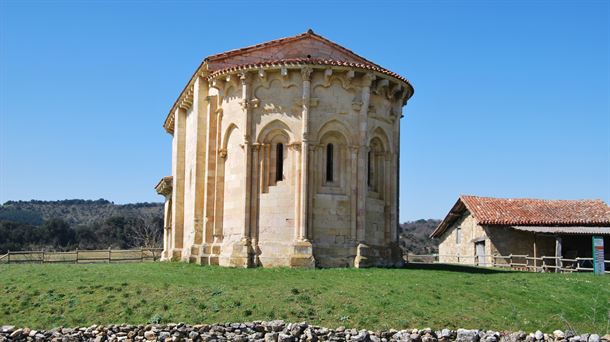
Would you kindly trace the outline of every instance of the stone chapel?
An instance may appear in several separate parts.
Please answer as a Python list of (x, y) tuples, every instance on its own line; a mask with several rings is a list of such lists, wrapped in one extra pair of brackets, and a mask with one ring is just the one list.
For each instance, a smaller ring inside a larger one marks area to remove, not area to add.
[(172, 173), (157, 184), (156, 191), (165, 197), (164, 259), (237, 267), (358, 267), (399, 265), (402, 259), (398, 243), (399, 122), (408, 99), (413, 95), (414, 89), (406, 79), (309, 30), (305, 33), (206, 57), (184, 88), (165, 119), (164, 128), (172, 137)]

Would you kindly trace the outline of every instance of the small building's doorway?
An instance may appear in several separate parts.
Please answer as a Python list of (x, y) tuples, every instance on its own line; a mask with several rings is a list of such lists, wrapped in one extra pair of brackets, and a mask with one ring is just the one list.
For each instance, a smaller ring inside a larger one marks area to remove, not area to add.
[(480, 241), (475, 243), (475, 248), (477, 263), (478, 266), (487, 266), (485, 251), (485, 241)]

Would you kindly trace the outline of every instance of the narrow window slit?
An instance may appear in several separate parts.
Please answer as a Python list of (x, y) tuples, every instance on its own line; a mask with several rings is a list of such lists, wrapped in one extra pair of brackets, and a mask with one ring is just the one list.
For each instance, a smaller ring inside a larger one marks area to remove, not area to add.
[(327, 145), (326, 154), (326, 181), (329, 182), (333, 182), (334, 178), (333, 171), (333, 164), (334, 166), (333, 155), (334, 151), (333, 150), (333, 144), (329, 144)]
[(276, 149), (276, 181), (280, 181), (283, 180), (283, 172), (284, 152), (284, 147), (282, 143), (278, 143)]

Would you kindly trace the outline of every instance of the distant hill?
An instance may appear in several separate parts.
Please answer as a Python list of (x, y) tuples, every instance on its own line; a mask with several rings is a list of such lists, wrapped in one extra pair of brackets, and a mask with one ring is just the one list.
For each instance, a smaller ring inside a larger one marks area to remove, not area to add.
[(47, 201), (32, 200), (28, 201), (9, 201), (0, 206), (0, 255), (8, 251), (44, 249), (48, 250), (95, 249), (117, 248), (158, 247), (162, 246), (163, 220), (163, 203), (141, 203), (118, 205), (104, 199), (90, 200), (73, 199), (71, 200)]
[[(72, 200), (44, 201), (37, 200), (25, 201), (8, 201), (0, 206), (0, 236), (0, 252), (8, 250), (31, 249), (37, 246), (48, 246), (56, 233), (50, 233), (49, 229), (59, 219), (73, 232), (67, 231), (66, 243), (53, 243), (54, 247), (105, 248), (112, 246), (129, 247), (143, 245), (160, 245), (162, 237), (163, 203), (139, 203), (119, 205), (104, 199), (94, 200), (70, 199)], [(416, 254), (430, 254), (438, 252), (438, 241), (429, 238), (429, 234), (438, 226), (441, 220), (429, 219), (414, 220), (400, 224), (400, 245), (405, 252)], [(28, 236), (31, 240), (24, 240), (19, 236)], [(151, 242), (143, 241), (142, 234)], [(12, 236), (6, 235), (10, 232)]]
[(155, 218), (163, 216), (163, 203), (141, 203), (118, 205), (105, 199), (93, 200), (72, 199), (70, 200), (46, 201), (35, 200), (27, 201), (8, 201), (0, 206), (0, 221), (8, 221), (38, 226), (45, 221), (53, 219), (60, 219), (72, 226), (83, 225), (90, 225), (96, 222), (104, 221), (112, 217), (124, 217), (139, 218), (145, 221), (150, 221)]
[(412, 221), (400, 224), (400, 245), (404, 251), (414, 254), (432, 254), (438, 252), (438, 241), (429, 237), (430, 233), (440, 224), (441, 220), (433, 219), (419, 219), (421, 220)]

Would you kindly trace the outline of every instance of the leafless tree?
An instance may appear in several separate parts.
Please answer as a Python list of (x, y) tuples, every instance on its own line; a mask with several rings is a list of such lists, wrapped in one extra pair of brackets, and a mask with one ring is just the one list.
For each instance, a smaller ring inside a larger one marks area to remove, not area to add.
[(143, 220), (138, 220), (137, 224), (133, 224), (128, 232), (128, 237), (134, 247), (154, 248), (158, 248), (162, 246), (162, 225), (160, 225), (154, 220), (151, 222), (146, 222)]

